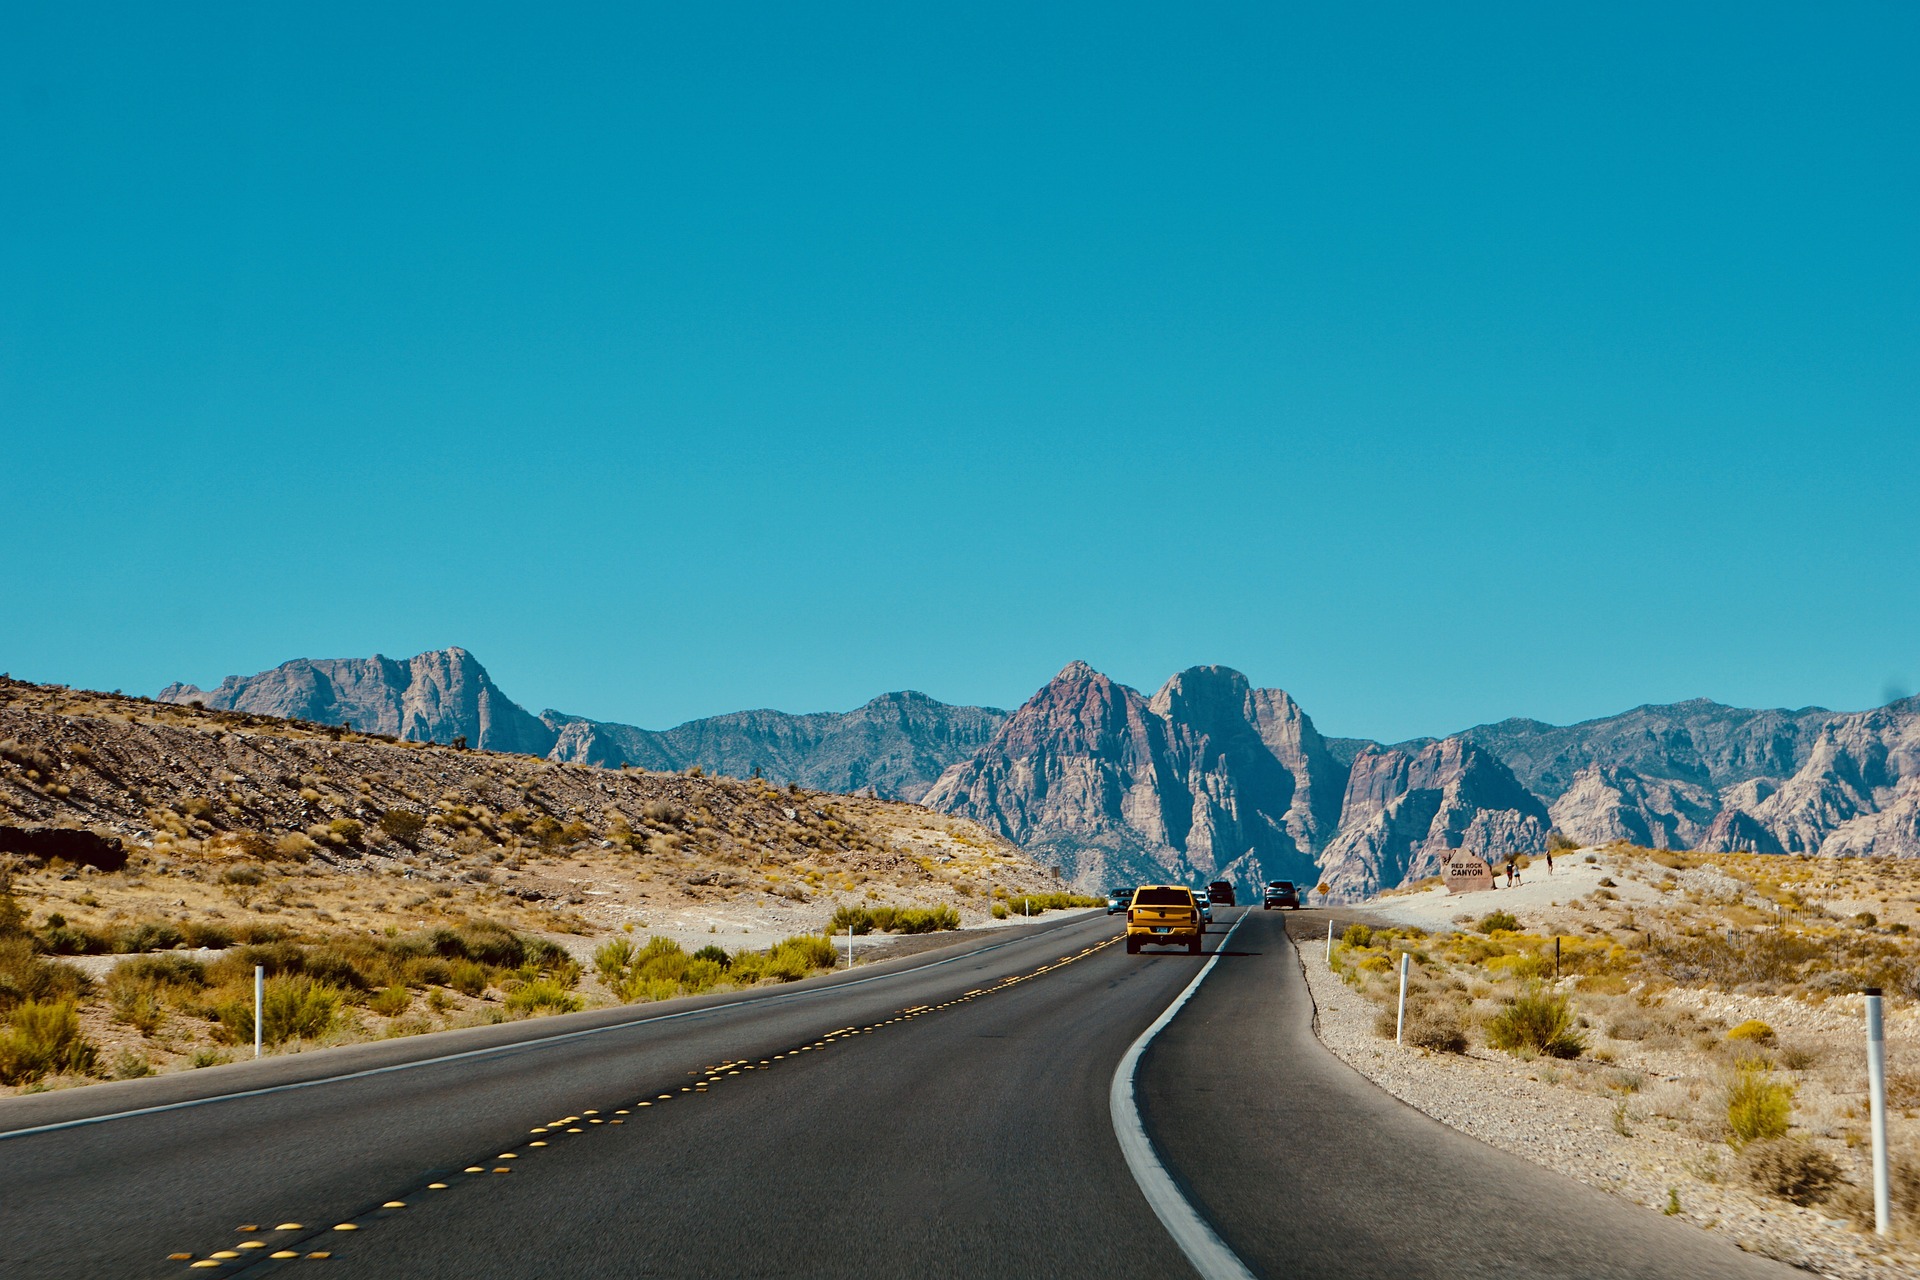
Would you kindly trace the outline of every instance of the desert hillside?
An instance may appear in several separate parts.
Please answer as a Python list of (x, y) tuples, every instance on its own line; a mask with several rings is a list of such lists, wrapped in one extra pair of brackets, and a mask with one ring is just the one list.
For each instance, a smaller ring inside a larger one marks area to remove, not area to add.
[(335, 727), (0, 680), (0, 975), (0, 1085), (137, 1073), (214, 1060), (252, 1037), (251, 966), (269, 969), (268, 1040), (300, 1045), (426, 1030), (617, 1000), (647, 999), (797, 977), (836, 960), (819, 935), (830, 922), (853, 923), (861, 950), (887, 945), (886, 934), (980, 926), (1066, 903), (1053, 874), (972, 822), (910, 805), (723, 778), (610, 769), (385, 738)]

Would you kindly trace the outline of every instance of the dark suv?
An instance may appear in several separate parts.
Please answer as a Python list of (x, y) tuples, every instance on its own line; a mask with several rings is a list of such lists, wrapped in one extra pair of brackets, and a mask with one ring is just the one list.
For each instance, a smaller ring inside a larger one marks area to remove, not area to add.
[(1230, 882), (1222, 880), (1209, 883), (1207, 890), (1207, 898), (1210, 903), (1219, 905), (1234, 906), (1236, 901), (1234, 888)]
[(1299, 909), (1301, 905), (1296, 887), (1292, 882), (1282, 880), (1267, 883), (1264, 896), (1263, 909), (1272, 909), (1276, 907)]

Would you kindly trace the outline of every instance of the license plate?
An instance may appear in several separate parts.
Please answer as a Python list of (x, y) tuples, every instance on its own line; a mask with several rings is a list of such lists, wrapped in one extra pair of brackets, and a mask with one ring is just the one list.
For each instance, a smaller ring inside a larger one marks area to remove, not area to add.
[(1165, 934), (1170, 932), (1170, 927), (1156, 927), (1151, 931), (1157, 934)]

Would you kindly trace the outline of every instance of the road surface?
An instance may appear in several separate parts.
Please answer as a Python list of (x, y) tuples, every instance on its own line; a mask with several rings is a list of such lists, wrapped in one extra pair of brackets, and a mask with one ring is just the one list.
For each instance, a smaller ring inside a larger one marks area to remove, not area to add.
[[(22, 1277), (332, 1274), (370, 1277), (1192, 1276), (1192, 1265), (1147, 1205), (1117, 1141), (1108, 1098), (1117, 1063), (1207, 962), (1181, 953), (1124, 954), (1115, 920), (1093, 915), (765, 992), (614, 1010), (283, 1058), (0, 1102), (0, 1275)], [(1787, 1269), (1486, 1147), (1400, 1104), (1331, 1057), (1311, 1036), (1311, 1005), (1280, 913), (1250, 912), (1225, 950), (1219, 945), (1241, 912), (1222, 910), (1208, 943), (1216, 965), (1140, 1060), (1136, 1093), (1145, 1129), (1174, 1184), (1251, 1273), (1264, 1276), (1786, 1277)]]

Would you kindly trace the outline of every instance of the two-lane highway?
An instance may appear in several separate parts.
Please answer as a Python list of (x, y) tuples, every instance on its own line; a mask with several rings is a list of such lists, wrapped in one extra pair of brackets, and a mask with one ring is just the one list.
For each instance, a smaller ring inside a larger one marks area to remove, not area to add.
[[(283, 1060), (174, 1077), (0, 1103), (0, 1275), (40, 1277), (257, 1274), (319, 1267), (356, 1276), (1193, 1275), (1190, 1265), (1143, 1199), (1116, 1140), (1108, 1093), (1123, 1053), (1198, 974), (1205, 959), (1172, 953), (1125, 954), (1115, 920), (1093, 916), (780, 991), (586, 1015)], [(1279, 917), (1254, 911), (1191, 1000), (1148, 1047), (1137, 1081), (1146, 1127), (1174, 1180), (1255, 1274), (1760, 1276), (1786, 1272), (1479, 1145), (1401, 1106), (1330, 1057), (1311, 1037), (1311, 1006)], [(43, 1126), (189, 1100), (184, 1092), (266, 1090), (64, 1128)], [(1214, 951), (1238, 913), (1224, 911), (1209, 940)]]

